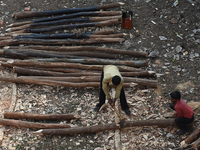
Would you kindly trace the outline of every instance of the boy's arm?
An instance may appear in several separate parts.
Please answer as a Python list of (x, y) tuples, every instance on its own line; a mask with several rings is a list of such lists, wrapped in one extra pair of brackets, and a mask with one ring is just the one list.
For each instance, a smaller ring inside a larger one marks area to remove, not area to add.
[(180, 108), (175, 108), (176, 112), (175, 117), (180, 118), (184, 117), (183, 116), (182, 112)]

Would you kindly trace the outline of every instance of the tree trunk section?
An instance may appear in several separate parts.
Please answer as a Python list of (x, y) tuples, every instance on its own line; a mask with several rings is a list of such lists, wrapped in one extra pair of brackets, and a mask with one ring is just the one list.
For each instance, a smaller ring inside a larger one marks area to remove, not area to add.
[(66, 73), (51, 71), (46, 71), (34, 69), (30, 69), (21, 67), (14, 66), (16, 67), (13, 67), (13, 72), (24, 75), (28, 75), (43, 76), (47, 76), (62, 77), (68, 77), (72, 76), (70, 77), (77, 76), (99, 76), (100, 74), (101, 73), (85, 72), (70, 73)]
[[(13, 60), (13, 59), (6, 62), (2, 62), (1, 65), (5, 67), (23, 66), (27, 66), (31, 67), (32, 66), (36, 67), (53, 68), (72, 68), (76, 69), (91, 70), (98, 70), (102, 71), (103, 67), (103, 65), (85, 65), (78, 63), (68, 63), (52, 62), (42, 62), (26, 60)], [(127, 66), (118, 66), (119, 70), (120, 71), (137, 72), (142, 71), (142, 69), (138, 68), (131, 67)]]
[(40, 17), (54, 15), (59, 15), (72, 13), (88, 11), (96, 11), (101, 9), (105, 9), (119, 7), (125, 4), (123, 3), (119, 2), (117, 3), (105, 4), (103, 5), (91, 7), (79, 8), (70, 8), (57, 10), (45, 11), (31, 12), (33, 11), (24, 11), (18, 12), (13, 14), (12, 17), (14, 17), (16, 19), (26, 18), (33, 17)]
[[(98, 76), (102, 73), (99, 71), (89, 71), (73, 69), (54, 68), (34, 68), (22, 67), (14, 66), (13, 68), (13, 72), (18, 73), (24, 75), (47, 76), (63, 77), (66, 76)], [(139, 72), (121, 72), (121, 75), (124, 77), (137, 77), (144, 76), (153, 77), (155, 76), (155, 72), (149, 71), (143, 71)]]
[[(95, 51), (111, 53), (125, 55), (133, 56), (138, 57), (148, 57), (148, 53), (144, 52), (140, 52), (131, 50), (125, 50), (117, 49), (107, 48), (92, 46), (63, 46), (59, 47), (53, 46), (25, 46), (21, 48), (24, 49), (31, 49), (29, 48), (42, 50), (57, 51)], [(11, 47), (11, 49), (15, 49), (17, 47)]]
[[(21, 31), (18, 27), (17, 29), (19, 32), (16, 31), (16, 33), (24, 32), (31, 33), (39, 33), (48, 32), (60, 30), (72, 29), (76, 28), (91, 27), (100, 27), (104, 26), (115, 25), (119, 23), (119, 20), (117, 19), (113, 19), (104, 21), (96, 22), (91, 22), (87, 23), (71, 24), (65, 25), (55, 26), (46, 28), (32, 29), (27, 27), (30, 25), (25, 25), (26, 27), (25, 29), (21, 29)], [(7, 31), (15, 31), (13, 30), (17, 28), (9, 28), (11, 29), (7, 29)]]
[(193, 131), (192, 134), (189, 135), (185, 140), (181, 142), (181, 146), (186, 146), (196, 140), (200, 137), (200, 125), (199, 125), (196, 130)]
[(77, 44), (84, 45), (89, 44), (106, 43), (120, 43), (125, 41), (125, 39), (121, 38), (103, 38), (81, 39), (58, 39), (60, 40), (54, 39), (35, 39), (27, 38), (29, 39), (19, 38), (21, 39), (6, 40), (0, 41), (0, 46), (6, 46), (20, 44), (31, 44), (48, 45), (65, 45)]
[(193, 149), (193, 150), (197, 150), (200, 149), (200, 138), (197, 139), (197, 140), (193, 142), (191, 146)]
[[(69, 82), (55, 81), (47, 80), (35, 79), (31, 79), (27, 77), (28, 78), (23, 77), (25, 78), (19, 77), (0, 77), (0, 81), (11, 82), (16, 83), (31, 84), (40, 85), (57, 86), (69, 87), (73, 88), (90, 87), (99, 87), (100, 85), (100, 83), (98, 82), (93, 82), (77, 83)], [(124, 82), (123, 87), (127, 88), (125, 87), (133, 87), (137, 85), (138, 84), (131, 82), (133, 83), (125, 83)], [(113, 85), (109, 85), (109, 87), (114, 87)]]
[(24, 121), (9, 119), (0, 119), (0, 124), (6, 126), (12, 126), (20, 128), (20, 127), (27, 128), (41, 129), (45, 129), (49, 128), (47, 129), (53, 128), (51, 129), (60, 128), (69, 128), (74, 127), (74, 125), (68, 124), (55, 124), (41, 123), (37, 123)]
[(11, 119), (24, 119), (39, 120), (64, 120), (77, 119), (81, 118), (81, 116), (72, 114), (38, 114), (28, 113), (12, 112), (4, 112), (4, 118)]
[(148, 66), (148, 61), (150, 60), (145, 60), (129, 61), (116, 60), (104, 59), (93, 58), (89, 58), (83, 59), (85, 58), (80, 59), (80, 58), (75, 59), (71, 58), (70, 59), (64, 58), (40, 58), (36, 59), (32, 59), (30, 60), (41, 62), (60, 62), (77, 63), (85, 64), (98, 65), (120, 65), (120, 66), (122, 65), (134, 67), (144, 67)]
[(66, 19), (55, 21), (44, 22), (34, 23), (25, 24), (21, 26), (14, 27), (12, 27), (17, 25), (13, 24), (15, 25), (11, 24), (12, 28), (9, 28), (5, 31), (9, 31), (11, 32), (19, 30), (21, 30), (33, 27), (44, 26), (60, 25), (65, 24), (76, 23), (91, 22), (96, 22), (109, 20), (113, 19), (117, 19), (120, 20), (121, 18), (121, 14), (120, 16), (116, 16), (102, 17), (90, 17), (86, 18), (74, 19)]
[(95, 57), (99, 58), (116, 59), (117, 55), (107, 53), (93, 52), (85, 52), (85, 53), (77, 51), (78, 52), (54, 52), (38, 50), (28, 50), (30, 51), (23, 50), (5, 49), (4, 50), (4, 55), (11, 58), (25, 58), (23, 59), (30, 58), (34, 57), (39, 58), (37, 57), (42, 58), (40, 57), (45, 58), (82, 58), (80, 57), (76, 57), (78, 56)]
[[(112, 124), (97, 125), (84, 127), (76, 127), (68, 129), (43, 129), (35, 132), (36, 134), (45, 135), (65, 135), (72, 134), (70, 135), (77, 134), (92, 133), (101, 132), (107, 130), (113, 130), (120, 129), (120, 128), (119, 124), (112, 123)], [(153, 125), (160, 126), (166, 126), (175, 125), (174, 119), (168, 119), (164, 120), (145, 120), (129, 121), (125, 122), (125, 123), (122, 128), (132, 127), (137, 126), (155, 126)]]

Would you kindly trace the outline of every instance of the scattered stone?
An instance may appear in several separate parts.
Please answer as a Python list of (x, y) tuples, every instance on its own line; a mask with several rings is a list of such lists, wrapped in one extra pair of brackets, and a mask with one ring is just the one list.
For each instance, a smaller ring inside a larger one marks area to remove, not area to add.
[(173, 24), (177, 24), (178, 22), (178, 20), (177, 20), (173, 18), (173, 20), (172, 18), (169, 22)]
[(126, 49), (129, 49), (131, 45), (129, 41), (126, 40), (124, 44), (125, 44)]
[(30, 11), (31, 10), (30, 5), (29, 7), (25, 7), (24, 10), (25, 11)]
[(157, 65), (162, 66), (162, 63), (160, 59), (157, 59), (155, 62), (155, 64), (159, 64)]
[(159, 36), (160, 40), (166, 40), (168, 39), (164, 36)]
[(182, 50), (182, 48), (179, 44), (175, 49), (177, 53), (180, 53)]
[(104, 148), (98, 147), (93, 150), (104, 150)]
[(174, 136), (170, 133), (169, 133), (165, 136), (168, 138), (174, 138)]
[(149, 55), (149, 57), (158, 57), (159, 56), (159, 52), (156, 50), (152, 51)]

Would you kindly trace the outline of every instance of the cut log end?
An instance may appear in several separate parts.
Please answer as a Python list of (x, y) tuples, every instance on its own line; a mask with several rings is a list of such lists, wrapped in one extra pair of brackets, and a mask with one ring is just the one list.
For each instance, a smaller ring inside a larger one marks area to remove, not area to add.
[(124, 36), (127, 36), (129, 34), (123, 33)]
[(9, 46), (4, 46), (3, 49), (9, 49), (11, 47)]
[(124, 5), (126, 4), (122, 2), (118, 2), (121, 6)]
[(13, 25), (14, 24), (10, 24), (9, 26), (8, 24), (8, 27), (12, 27)]
[(6, 29), (6, 32), (10, 32), (11, 30), (11, 28)]
[(186, 145), (185, 141), (182, 141), (180, 145), (181, 147), (185, 147), (187, 144)]
[(43, 129), (41, 129), (32, 133), (35, 134), (42, 136), (43, 134), (42, 135)]
[(130, 87), (134, 87), (138, 85), (137, 83), (131, 82)]
[(76, 127), (78, 127), (78, 125), (69, 124), (71, 128)]
[(73, 116), (77, 119), (80, 119), (82, 117), (79, 115), (75, 115)]

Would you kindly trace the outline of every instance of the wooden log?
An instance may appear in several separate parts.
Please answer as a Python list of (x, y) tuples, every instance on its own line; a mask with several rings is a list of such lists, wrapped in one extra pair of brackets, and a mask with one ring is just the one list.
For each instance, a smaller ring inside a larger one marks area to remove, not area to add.
[(100, 38), (78, 39), (58, 39), (60, 40), (54, 39), (34, 39), (30, 38), (24, 39), (26, 38), (22, 38), (18, 39), (4, 40), (0, 41), (0, 46), (4, 46), (20, 44), (31, 44), (48, 45), (60, 45), (67, 44), (65, 45), (79, 44), (83, 45), (88, 44), (107, 43), (120, 43), (125, 41), (125, 39), (121, 38)]
[(97, 11), (93, 12), (81, 12), (70, 14), (58, 16), (45, 18), (33, 20), (30, 22), (28, 23), (33, 23), (46, 22), (58, 20), (73, 18), (87, 16), (100, 16), (98, 17), (105, 16), (115, 16), (122, 15), (122, 12), (120, 11)]
[(10, 36), (3, 36), (5, 37), (0, 37), (0, 40), (8, 40), (13, 38)]
[(145, 77), (146, 76), (151, 77), (155, 77), (156, 73), (155, 71), (149, 71), (143, 70), (145, 71), (135, 72), (121, 72), (121, 75), (124, 77), (134, 77), (132, 76), (141, 77)]
[(7, 31), (11, 31), (11, 32), (19, 30), (23, 30), (24, 29), (36, 27), (41, 26), (59, 25), (72, 23), (76, 23), (91, 22), (96, 22), (103, 21), (107, 20), (116, 19), (120, 20), (121, 18), (121, 14), (120, 16), (116, 16), (102, 17), (91, 17), (76, 19), (66, 19), (55, 21), (44, 22), (34, 23), (28, 23), (30, 24), (26, 23), (25, 25), (9, 28), (5, 30)]
[[(37, 75), (48, 76), (64, 77), (71, 76), (98, 76), (102, 73), (99, 71), (89, 71), (81, 70), (71, 69), (55, 68), (44, 68), (22, 67), (14, 66), (13, 68), (13, 72), (25, 75), (32, 75), (39, 76)], [(143, 76), (154, 77), (156, 73), (153, 71), (144, 71), (146, 70), (139, 72), (121, 72), (121, 75), (124, 77), (139, 77)]]
[[(88, 35), (90, 34), (91, 35), (105, 35), (114, 34), (114, 29), (100, 29), (102, 30), (91, 32), (85, 34), (89, 34)], [(16, 34), (10, 33), (6, 33), (5, 36), (9, 36), (10, 38), (10, 36), (14, 38), (17, 36), (22, 36), (24, 35), (29, 36), (33, 36), (31, 37), (36, 36), (41, 36), (41, 34), (33, 33), (24, 33)], [(42, 34), (42, 36), (53, 36), (56, 34)], [(77, 35), (77, 36), (82, 35), (81, 33), (73, 33)]]
[[(91, 35), (93, 39), (96, 36), (98, 35), (100, 36), (105, 35), (103, 36), (108, 35), (108, 37), (122, 37), (126, 35), (125, 33), (116, 34), (112, 34), (115, 32), (113, 31), (115, 30), (111, 29), (104, 30), (106, 29), (98, 31), (93, 32), (83, 33), (70, 33), (54, 34), (45, 34), (29, 33), (12, 34), (7, 35), (7, 37), (6, 36), (5, 39), (9, 39), (7, 38), (8, 37), (11, 39), (27, 38), (31, 38), (46, 39), (54, 39), (71, 38), (89, 38)], [(2, 36), (2, 39), (0, 36), (1, 40), (4, 40)]]
[[(47, 81), (45, 80), (52, 81), (60, 81), (76, 83), (87, 82), (100, 82), (100, 76), (91, 76), (87, 75), (89, 76), (82, 76), (76, 77), (68, 76), (70, 77), (59, 76), (64, 78), (52, 78), (54, 77), (49, 78), (45, 77), (46, 78), (38, 77), (23, 77), (25, 76), (21, 77), (19, 77), (17, 78), (23, 79), (27, 79), (32, 80), (30, 79), (36, 80), (40, 80), (40, 81), (44, 80)], [(157, 88), (158, 84), (158, 81), (156, 80), (142, 79), (138, 78), (124, 77), (123, 76), (124, 82), (125, 83), (138, 83), (136, 84), (150, 87)], [(74, 74), (76, 73), (72, 73), (70, 74)]]
[(75, 125), (69, 124), (58, 124), (42, 123), (37, 123), (24, 121), (9, 119), (4, 119), (0, 118), (0, 124), (6, 126), (12, 126), (20, 128), (21, 127), (26, 128), (41, 129), (45, 129), (49, 128), (48, 129), (52, 128), (56, 129), (54, 128), (68, 128), (75, 127)]
[(70, 8), (57, 10), (47, 11), (38, 12), (24, 11), (18, 12), (13, 14), (12, 17), (14, 17), (16, 19), (23, 18), (45, 16), (53, 15), (66, 14), (79, 12), (90, 11), (96, 11), (101, 9), (105, 9), (119, 7), (125, 4), (121, 2), (117, 2), (117, 3), (106, 4), (98, 6), (82, 8)]
[(116, 60), (102, 59), (89, 58), (83, 59), (78, 59), (80, 58), (75, 59), (71, 58), (72, 59), (62, 58), (45, 58), (47, 59), (43, 58), (45, 59), (30, 59), (32, 60), (40, 62), (60, 62), (77, 63), (85, 64), (100, 65), (121, 65), (135, 67), (143, 67), (148, 66), (148, 61), (150, 60), (145, 60), (129, 61)]
[[(107, 130), (113, 130), (120, 129), (120, 128), (119, 124), (116, 125), (116, 123), (112, 123), (110, 124), (97, 125), (91, 126), (81, 127), (77, 127), (66, 129), (45, 129), (39, 130), (33, 133), (43, 135), (61, 135), (78, 134), (84, 134), (101, 132)], [(174, 120), (169, 119), (163, 120), (158, 119), (156, 120), (144, 120), (130, 121), (126, 121), (122, 127), (121, 128), (123, 128), (139, 126), (174, 126), (175, 124)]]
[(189, 144), (196, 140), (200, 137), (200, 124), (197, 128), (197, 129), (194, 130), (186, 139), (181, 142), (181, 147), (185, 147)]
[[(30, 69), (34, 69), (42, 71), (44, 70), (45, 72), (45, 70), (48, 71), (63, 72), (68, 73), (90, 73), (87, 75), (91, 74), (89, 75), (100, 75), (101, 73), (101, 71), (88, 71), (79, 69), (75, 69), (61, 68), (49, 68), (33, 67), (26, 67), (24, 68)], [(156, 72), (155, 71), (141, 70), (137, 72), (133, 71), (135, 72), (127, 72), (123, 70), (121, 70), (121, 75), (124, 77), (135, 77), (133, 76), (137, 77), (140, 76), (138, 77), (146, 76), (151, 77), (155, 77)], [(86, 76), (84, 75), (79, 75), (82, 76)], [(95, 73), (97, 74), (92, 74)]]
[[(3, 57), (0, 57), (0, 61), (6, 62), (10, 60), (11, 60), (11, 59)], [(1, 55), (3, 55), (2, 53)]]
[(117, 57), (117, 55), (107, 53), (93, 52), (84, 52), (86, 53), (80, 52), (56, 52), (36, 50), (30, 50), (29, 48), (29, 51), (25, 50), (4, 49), (4, 56), (6, 56), (12, 58), (25, 58), (23, 59), (35, 57), (44, 58), (82, 58), (77, 56), (93, 57), (99, 58), (103, 58), (116, 59)]
[[(59, 51), (95, 51), (111, 53), (125, 55), (133, 56), (138, 57), (148, 57), (148, 53), (144, 52), (140, 52), (131, 50), (126, 50), (118, 49), (108, 48), (93, 46), (63, 46), (59, 47), (55, 46), (25, 46), (20, 48), (25, 49), (31, 49), (29, 48), (42, 50)], [(16, 49), (16, 47), (9, 47), (12, 49)]]
[[(58, 30), (71, 29), (77, 28), (90, 27), (100, 27), (104, 26), (115, 25), (119, 23), (119, 20), (117, 19), (113, 19), (109, 20), (96, 22), (83, 23), (77, 24), (71, 24), (65, 25), (55, 26), (47, 28), (34, 29), (28, 28), (19, 30), (21, 29), (17, 28), (18, 29), (16, 33), (25, 33), (23, 32), (32, 33), (38, 33), (49, 32)], [(14, 30), (13, 28), (8, 28), (10, 29), (5, 30), (10, 32)], [(13, 33), (15, 33), (14, 31)]]
[[(1, 66), (6, 67), (23, 66), (36, 67), (53, 68), (70, 68), (86, 70), (98, 70), (102, 71), (103, 67), (103, 65), (85, 65), (78, 63), (70, 63), (48, 62), (42, 62), (26, 60), (13, 60), (13, 59), (6, 62), (2, 62), (1, 65)], [(142, 69), (138, 68), (131, 67), (125, 66), (118, 66), (119, 70), (120, 71), (137, 72), (142, 71)]]
[(99, 76), (99, 73), (88, 72), (84, 72), (70, 73), (66, 73), (51, 71), (46, 71), (34, 69), (30, 69), (21, 67), (14, 66), (16, 67), (13, 67), (13, 72), (18, 73), (24, 75), (30, 75), (45, 76), (49, 76), (64, 77), (68, 77), (72, 76), (70, 77), (77, 76)]
[(4, 112), (4, 118), (9, 119), (24, 119), (39, 120), (65, 120), (76, 119), (80, 119), (81, 117), (80, 115), (68, 114), (37, 114), (29, 113), (13, 112), (6, 112), (8, 111)]
[(28, 38), (41, 39), (60, 39), (73, 38), (77, 39), (78, 38), (121, 38), (127, 35), (124, 33), (114, 34), (104, 35), (94, 34), (93, 36), (93, 33), (89, 33), (83, 34), (75, 33), (71, 34), (69, 33), (66, 33), (62, 34), (38, 34), (22, 35), (19, 34), (18, 36), (17, 33), (15, 36), (7, 38), (6, 36), (5, 39), (2, 38), (2, 40), (10, 39)]
[[(69, 87), (73, 88), (90, 87), (99, 87), (100, 85), (100, 83), (98, 82), (94, 82), (78, 83), (66, 82), (46, 80), (35, 79), (31, 79), (27, 77), (28, 78), (14, 77), (0, 77), (0, 81), (11, 82), (16, 83), (31, 84), (40, 85), (57, 86)], [(136, 83), (124, 83), (123, 87), (133, 87), (137, 85)], [(114, 87), (113, 85), (109, 85), (109, 87)]]
[(117, 11), (98, 11), (94, 12), (81, 12), (65, 15), (52, 17), (39, 19), (34, 20), (30, 21), (20, 22), (9, 25), (9, 27), (19, 26), (28, 24), (37, 23), (44, 22), (48, 22), (58, 20), (60, 20), (72, 18), (84, 16), (110, 16), (108, 17), (112, 16), (116, 16), (120, 15), (121, 17), (122, 13), (123, 12)]
[(200, 136), (197, 140), (192, 143), (191, 144), (192, 149), (193, 147), (193, 150), (197, 150), (200, 149)]
[[(79, 69), (67, 68), (49, 68), (35, 67), (28, 67), (24, 66), (23, 68), (29, 69), (33, 69), (43, 71), (52, 71), (56, 72), (71, 73), (88, 73), (86, 72), (93, 73), (98, 73), (98, 76), (101, 72), (102, 71), (98, 71), (92, 70), (93, 71), (86, 70), (88, 71)], [(15, 65), (14, 67), (16, 67)]]
[(133, 82), (138, 84), (141, 85), (149, 87), (157, 88), (158, 86), (158, 81), (156, 80), (143, 79), (139, 78), (135, 78), (123, 77), (124, 81), (127, 82)]
[[(77, 83), (82, 82), (100, 82), (100, 76), (88, 76), (72, 77), (73, 76), (69, 77), (64, 77), (60, 78), (50, 77), (49, 78), (47, 77), (35, 76), (37, 77), (31, 76), (26, 76), (28, 77), (22, 76), (24, 77), (18, 77), (20, 78), (24, 78), (37, 79), (52, 80), (68, 82), (76, 82), (74, 83), (79, 82)], [(124, 77), (123, 76), (124, 82), (124, 83), (128, 83), (132, 82), (136, 83), (140, 85), (143, 85), (153, 87), (157, 87), (156, 84), (158, 83), (157, 80), (142, 79), (138, 78)]]

